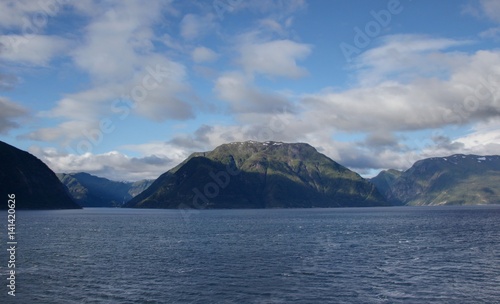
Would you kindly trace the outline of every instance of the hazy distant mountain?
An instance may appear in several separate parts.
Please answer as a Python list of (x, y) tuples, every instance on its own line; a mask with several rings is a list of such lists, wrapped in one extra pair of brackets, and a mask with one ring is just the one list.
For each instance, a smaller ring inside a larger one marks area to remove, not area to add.
[(383, 196), (387, 197), (389, 192), (390, 192), (392, 186), (397, 179), (401, 176), (402, 172), (394, 169), (388, 169), (390, 170), (385, 170), (380, 172), (377, 176), (370, 179), (368, 180), (376, 186), (379, 191)]
[(143, 191), (152, 184), (153, 180), (143, 180), (136, 182), (118, 182), (81, 172), (68, 174), (62, 173), (57, 174), (58, 177), (64, 185), (68, 188), (69, 192), (77, 203), (83, 207), (118, 207), (135, 196)]
[[(452, 205), (475, 204), (500, 204), (500, 156), (490, 156), (462, 155), (458, 154), (447, 157), (431, 158), (418, 161), (409, 169), (399, 174), (391, 174), (395, 178), (389, 177), (391, 173), (383, 172), (371, 180), (392, 204), (419, 205)], [(385, 178), (387, 185), (383, 182)]]
[(16, 209), (74, 209), (81, 208), (72, 200), (65, 187), (61, 183), (53, 172), (41, 161), (31, 154), (0, 141), (0, 193), (4, 201), (0, 205), (0, 209), (7, 209), (7, 194), (15, 194)]
[(250, 141), (237, 143), (224, 144), (209, 152), (195, 153), (178, 166), (162, 175), (145, 191), (128, 202), (124, 207), (163, 208), (276, 208), (305, 207), (382, 206), (388, 204), (374, 186), (363, 178), (317, 151), (312, 146), (302, 143), (291, 144), (276, 142), (267, 142), (263, 143)]

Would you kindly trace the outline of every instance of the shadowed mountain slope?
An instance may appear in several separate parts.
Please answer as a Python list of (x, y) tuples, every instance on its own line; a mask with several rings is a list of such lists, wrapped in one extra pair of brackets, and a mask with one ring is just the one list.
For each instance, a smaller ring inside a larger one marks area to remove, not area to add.
[(53, 172), (39, 159), (27, 152), (19, 149), (0, 141), (0, 193), (5, 201), (0, 204), (0, 209), (7, 209), (7, 194), (15, 194), (16, 200), (16, 209), (74, 209), (81, 208), (72, 199), (64, 186)]

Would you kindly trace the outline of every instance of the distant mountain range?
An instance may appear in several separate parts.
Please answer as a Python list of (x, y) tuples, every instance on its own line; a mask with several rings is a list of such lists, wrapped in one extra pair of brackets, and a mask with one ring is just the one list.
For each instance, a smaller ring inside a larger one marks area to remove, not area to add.
[(500, 204), (500, 156), (485, 156), (456, 154), (451, 156), (431, 158), (418, 161), (409, 169), (403, 172), (393, 170), (383, 171), (377, 176), (370, 180), (387, 199), (392, 205), (453, 205)]
[[(381, 171), (376, 177), (367, 180), (320, 153), (310, 145), (302, 143), (260, 142), (249, 141), (221, 145), (212, 151), (194, 153), (178, 166), (166, 172), (154, 181), (144, 180), (137, 182), (117, 182), (85, 173), (55, 174), (41, 161), (29, 153), (0, 141), (0, 193), (5, 196), (12, 193), (16, 194), (16, 209), (60, 209), (90, 207), (175, 208), (277, 208), (346, 207), (401, 205), (453, 205), (476, 204), (500, 204), (500, 156), (457, 155), (424, 159), (417, 162), (406, 171), (390, 170)], [(6, 209), (8, 204), (0, 204), (0, 209)]]
[(119, 207), (149, 187), (153, 182), (153, 180), (143, 180), (135, 182), (119, 182), (96, 176), (87, 173), (82, 172), (78, 173), (69, 173), (71, 174), (61, 173), (57, 174), (57, 176), (62, 183), (68, 188), (70, 194), (79, 205), (83, 207)]
[(162, 175), (146, 190), (128, 202), (124, 207), (147, 208), (287, 208), (384, 206), (388, 204), (374, 186), (356, 173), (344, 167), (317, 151), (311, 146), (305, 143), (257, 142), (249, 141), (222, 145), (209, 152), (195, 153), (179, 165)]
[(81, 207), (75, 203), (65, 188), (54, 173), (41, 161), (29, 153), (16, 148), (12, 146), (0, 141), (0, 192), (2, 199), (0, 209), (7, 209), (7, 194), (15, 194), (16, 211), (18, 209), (77, 209)]

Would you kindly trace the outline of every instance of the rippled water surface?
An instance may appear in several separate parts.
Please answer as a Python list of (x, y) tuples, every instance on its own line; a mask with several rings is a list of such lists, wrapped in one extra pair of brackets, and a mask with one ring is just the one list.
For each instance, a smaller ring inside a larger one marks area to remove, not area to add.
[[(203, 210), (189, 213), (173, 210), (93, 209), (59, 211), (17, 211), (17, 257), (16, 298), (8, 296), (6, 284), (1, 284), (0, 303), (500, 303), (500, 206), (479, 206), (475, 207), (403, 207), (381, 208), (265, 210)], [(7, 281), (7, 254), (1, 253), (0, 269), (3, 283)], [(2, 246), (6, 248), (7, 216), (2, 212)]]

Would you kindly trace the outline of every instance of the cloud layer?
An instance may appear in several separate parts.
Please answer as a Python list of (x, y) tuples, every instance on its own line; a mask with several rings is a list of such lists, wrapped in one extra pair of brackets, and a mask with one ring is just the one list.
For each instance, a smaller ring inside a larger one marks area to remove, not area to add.
[[(20, 129), (15, 138), (33, 145), (31, 151), (58, 172), (84, 171), (119, 180), (153, 178), (179, 163), (192, 152), (209, 150), (222, 143), (246, 140), (308, 142), (330, 157), (364, 174), (386, 168), (404, 169), (420, 158), (457, 153), (500, 154), (500, 51), (496, 48), (484, 48), (485, 41), (499, 39), (500, 7), (495, 0), (480, 0), (462, 8), (464, 13), (487, 19), (490, 24), (474, 37), (452, 37), (398, 32), (396, 20), (350, 63), (340, 59), (348, 79), (343, 83), (322, 69), (331, 61), (339, 64), (338, 54), (318, 48), (323, 44), (311, 38), (323, 34), (298, 28), (301, 14), (307, 13), (309, 4), (302, 0), (229, 1), (230, 5), (215, 8), (211, 1), (195, 3), (153, 0), (146, 5), (139, 1), (86, 1), (61, 3), (54, 0), (48, 8), (31, 1), (4, 1), (0, 3), (0, 91), (0, 134), (8, 135)], [(53, 81), (72, 76), (77, 84), (70, 88), (61, 87), (57, 93), (37, 96), (45, 104), (27, 104), (6, 96), (25, 80), (50, 73)], [(78, 148), (82, 140), (89, 142), (88, 134), (106, 127), (106, 117), (113, 117), (122, 128), (106, 138), (107, 142)], [(135, 123), (145, 138), (126, 138), (133, 128)], [(23, 129), (20, 121), (34, 115), (35, 125)], [(32, 32), (28, 34), (23, 20), (28, 20)], [(61, 31), (66, 21), (72, 31)]]

